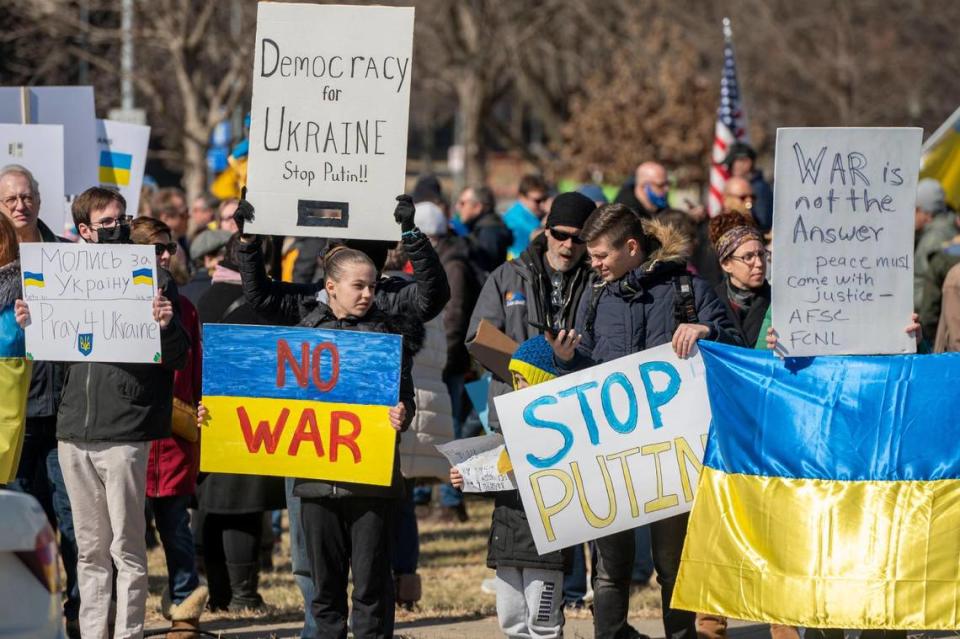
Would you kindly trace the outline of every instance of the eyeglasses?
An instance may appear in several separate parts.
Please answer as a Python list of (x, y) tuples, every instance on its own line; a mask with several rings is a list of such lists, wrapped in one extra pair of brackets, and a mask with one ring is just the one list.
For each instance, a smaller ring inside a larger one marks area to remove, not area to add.
[(6, 208), (11, 209), (16, 206), (18, 200), (23, 202), (24, 206), (31, 207), (35, 200), (34, 196), (27, 194), (21, 195), (13, 195), (2, 200), (2, 203)]
[(164, 252), (168, 252), (172, 256), (177, 253), (178, 245), (176, 242), (170, 242), (168, 243), (154, 243), (154, 245), (156, 256), (162, 256)]
[(554, 239), (561, 243), (570, 240), (576, 245), (584, 244), (584, 240), (580, 238), (578, 234), (561, 231), (554, 228), (549, 228), (550, 233)]
[(737, 194), (730, 194), (726, 197), (736, 198), (743, 202), (748, 201), (752, 201), (756, 199), (756, 196), (753, 194), (735, 195)]
[(112, 217), (102, 218), (96, 223), (89, 225), (93, 228), (111, 229), (115, 227), (119, 224), (124, 226), (128, 225), (133, 217), (124, 215), (117, 218)]
[(746, 253), (742, 255), (731, 255), (730, 257), (746, 264), (749, 264), (758, 260), (764, 261), (770, 256), (770, 250), (762, 249), (758, 251)]

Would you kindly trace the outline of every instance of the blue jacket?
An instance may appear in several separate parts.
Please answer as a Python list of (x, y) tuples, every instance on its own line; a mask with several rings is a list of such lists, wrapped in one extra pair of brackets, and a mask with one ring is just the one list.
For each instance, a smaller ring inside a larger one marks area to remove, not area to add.
[[(661, 246), (645, 264), (613, 283), (600, 283), (594, 290), (585, 292), (580, 301), (575, 322), (575, 330), (584, 335), (573, 360), (556, 363), (563, 372), (578, 370), (671, 342), (678, 323), (675, 317), (676, 297), (675, 278), (686, 273), (687, 242), (674, 230), (659, 222), (645, 222), (644, 229), (659, 240)], [(691, 275), (694, 291), (694, 303), (699, 322), (710, 329), (708, 339), (741, 346), (741, 340), (726, 311), (724, 304), (717, 296), (708, 282)], [(586, 327), (592, 302), (597, 304), (592, 331)]]
[(530, 243), (530, 237), (533, 232), (540, 227), (541, 220), (531, 212), (518, 200), (504, 213), (503, 222), (512, 233), (513, 241), (508, 252), (508, 258), (514, 259), (520, 256)]

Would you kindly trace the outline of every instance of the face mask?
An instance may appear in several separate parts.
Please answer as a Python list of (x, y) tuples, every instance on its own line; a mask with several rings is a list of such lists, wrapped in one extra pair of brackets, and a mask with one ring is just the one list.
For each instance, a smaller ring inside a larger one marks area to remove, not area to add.
[(650, 202), (658, 209), (668, 208), (668, 201), (666, 195), (662, 196), (655, 194), (649, 185), (644, 185), (644, 192)]
[(126, 244), (130, 243), (130, 226), (125, 224), (118, 224), (112, 228), (108, 229), (101, 228), (97, 230), (98, 244)]

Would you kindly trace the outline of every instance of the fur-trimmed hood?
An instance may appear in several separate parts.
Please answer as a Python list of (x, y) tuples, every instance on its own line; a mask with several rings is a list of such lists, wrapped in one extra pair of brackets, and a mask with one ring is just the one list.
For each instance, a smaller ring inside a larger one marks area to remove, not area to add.
[(656, 247), (649, 253), (649, 257), (641, 267), (641, 271), (648, 272), (656, 271), (658, 265), (665, 262), (679, 263), (686, 264), (692, 254), (692, 245), (690, 240), (672, 226), (656, 219), (644, 219), (642, 223), (644, 232), (653, 241), (652, 245)]
[(21, 278), (20, 263), (18, 259), (0, 267), (0, 309), (12, 304), (15, 300), (22, 297)]

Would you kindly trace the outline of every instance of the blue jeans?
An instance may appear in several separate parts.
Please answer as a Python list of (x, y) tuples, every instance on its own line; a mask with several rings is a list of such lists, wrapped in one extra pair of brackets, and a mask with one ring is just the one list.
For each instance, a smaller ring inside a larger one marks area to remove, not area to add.
[(66, 600), (64, 604), (64, 617), (69, 620), (77, 620), (79, 613), (80, 597), (77, 579), (77, 549), (71, 508), (59, 462), (56, 435), (56, 417), (27, 419), (22, 452), (16, 478), (7, 488), (32, 495), (39, 501), (47, 516), (51, 526), (60, 533), (59, 548), (66, 576)]
[(155, 524), (163, 548), (167, 566), (170, 598), (174, 604), (179, 604), (199, 586), (199, 579), (196, 568), (194, 541), (190, 528), (190, 520), (188, 510), (190, 495), (148, 498), (153, 512)]
[(419, 534), (412, 491), (410, 496), (397, 501), (396, 509), (393, 551), (391, 559), (394, 575), (415, 574), (417, 569), (420, 549), (419, 544)]
[(563, 596), (565, 605), (582, 605), (584, 597), (587, 591), (587, 576), (585, 559), (584, 544), (581, 543), (574, 546), (572, 550), (573, 554), (572, 561), (571, 572), (564, 577), (563, 586)]
[(297, 585), (301, 592), (304, 602), (304, 626), (301, 632), (301, 639), (316, 639), (320, 634), (314, 617), (311, 612), (311, 608), (315, 593), (314, 583), (310, 571), (301, 516), (301, 501), (299, 497), (293, 495), (294, 478), (285, 478), (285, 488), (290, 534), (291, 559), (292, 569)]

